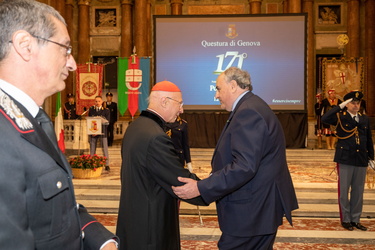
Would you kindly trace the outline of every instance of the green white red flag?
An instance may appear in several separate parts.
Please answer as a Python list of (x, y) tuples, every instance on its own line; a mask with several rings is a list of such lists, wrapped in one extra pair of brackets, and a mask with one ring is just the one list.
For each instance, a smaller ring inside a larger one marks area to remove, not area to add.
[(119, 112), (122, 116), (128, 109), (133, 118), (138, 109), (141, 111), (146, 109), (148, 105), (147, 100), (150, 90), (150, 58), (143, 58), (132, 55), (131, 57), (125, 58), (118, 58), (118, 106)]
[(60, 150), (64, 153), (65, 153), (65, 148), (64, 133), (63, 120), (63, 116), (62, 111), (63, 113), (61, 102), (61, 92), (59, 92), (57, 93), (56, 104), (56, 108), (55, 127), (55, 132)]

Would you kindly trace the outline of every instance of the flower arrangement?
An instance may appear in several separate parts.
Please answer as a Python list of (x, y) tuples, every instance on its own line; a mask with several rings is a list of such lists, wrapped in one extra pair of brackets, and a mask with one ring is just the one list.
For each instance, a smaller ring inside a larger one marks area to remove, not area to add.
[(85, 170), (86, 169), (90, 169), (95, 171), (100, 167), (105, 167), (106, 161), (106, 157), (102, 156), (99, 156), (95, 154), (96, 155), (82, 155), (74, 157), (69, 159), (69, 162), (72, 168), (81, 169)]

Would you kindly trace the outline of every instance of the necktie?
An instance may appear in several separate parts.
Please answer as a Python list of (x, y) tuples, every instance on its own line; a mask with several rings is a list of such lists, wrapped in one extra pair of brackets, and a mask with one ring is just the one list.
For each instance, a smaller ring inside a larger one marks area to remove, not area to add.
[(355, 122), (359, 122), (357, 120), (357, 116), (353, 116), (353, 119)]
[(36, 117), (36, 118), (38, 122), (41, 126), (43, 130), (44, 130), (48, 137), (55, 147), (56, 149), (57, 147), (57, 140), (55, 132), (51, 121), (49, 117), (45, 112), (44, 110), (40, 108), (40, 109)]

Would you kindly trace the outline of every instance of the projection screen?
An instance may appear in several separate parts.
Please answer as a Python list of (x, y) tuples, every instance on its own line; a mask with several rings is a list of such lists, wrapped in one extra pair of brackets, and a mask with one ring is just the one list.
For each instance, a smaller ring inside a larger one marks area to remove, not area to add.
[(225, 16), (154, 16), (154, 62), (155, 82), (166, 80), (174, 82), (183, 92), (184, 110), (220, 110), (220, 102), (214, 98), (215, 92), (215, 84), (217, 76), (227, 68), (233, 66), (246, 70), (250, 73), (254, 93), (262, 98), (274, 111), (306, 111), (305, 91), (306, 81), (306, 14), (283, 14), (281, 15), (247, 15)]

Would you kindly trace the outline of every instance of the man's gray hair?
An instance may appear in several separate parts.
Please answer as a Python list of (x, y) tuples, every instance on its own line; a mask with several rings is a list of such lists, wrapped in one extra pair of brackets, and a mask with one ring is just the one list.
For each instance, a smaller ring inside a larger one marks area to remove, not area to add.
[[(12, 41), (12, 37), (15, 32), (19, 30), (24, 30), (28, 32), (32, 35), (42, 37), (47, 39), (55, 35), (56, 29), (53, 19), (50, 17), (54, 17), (66, 25), (64, 18), (60, 14), (60, 13), (50, 6), (33, 0), (4, 0), (0, 2), (0, 62), (6, 57), (9, 52), (10, 46), (10, 42)], [(39, 40), (40, 43), (45, 43), (45, 41)]]
[(235, 80), (240, 88), (244, 89), (248, 88), (251, 92), (253, 89), (251, 81), (250, 74), (246, 71), (236, 67), (231, 67), (229, 68), (223, 72), (225, 79), (226, 82), (228, 83), (233, 80)]

